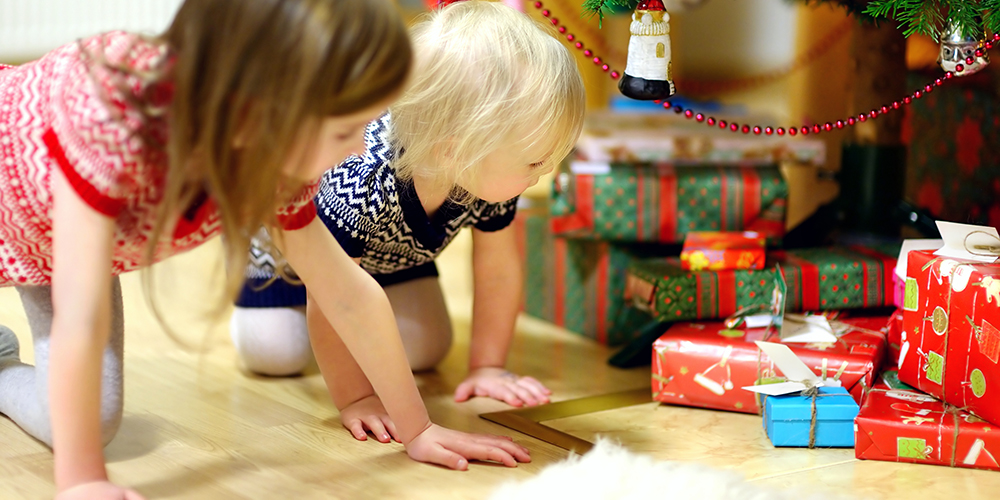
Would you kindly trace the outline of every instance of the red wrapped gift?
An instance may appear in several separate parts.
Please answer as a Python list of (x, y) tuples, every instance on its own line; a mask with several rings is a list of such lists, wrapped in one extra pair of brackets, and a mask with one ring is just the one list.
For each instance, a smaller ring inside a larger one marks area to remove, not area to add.
[(888, 323), (885, 328), (887, 336), (887, 367), (894, 367), (898, 368), (900, 356), (900, 349), (902, 342), (903, 320), (903, 312), (897, 309), (890, 317)]
[(965, 409), (993, 423), (1000, 423), (1000, 341), (1000, 264), (990, 264), (935, 256), (931, 251), (914, 251), (909, 254), (903, 327), (901, 338), (899, 379), (922, 391)]
[(680, 256), (682, 269), (695, 271), (706, 270), (710, 271), (744, 269), (764, 270), (766, 257), (765, 252), (766, 241), (765, 237), (755, 232), (691, 232), (686, 236), (682, 252)]
[[(722, 322), (705, 323), (681, 323), (673, 326), (653, 344), (652, 383), (653, 399), (664, 403), (749, 413), (759, 413), (757, 395), (740, 387), (779, 380), (782, 375), (768, 358), (760, 352), (754, 342), (758, 340), (779, 341), (777, 333), (771, 328), (728, 330)], [(859, 403), (864, 390), (875, 382), (885, 357), (885, 336), (881, 329), (886, 325), (887, 317), (850, 319), (831, 323), (838, 331), (839, 341), (835, 343), (787, 344), (798, 357), (820, 375), (838, 379)]]
[(855, 442), (856, 458), (861, 459), (931, 464), (980, 469), (1000, 470), (1000, 428), (966, 412), (921, 393), (912, 391), (876, 389), (869, 392), (855, 421)]

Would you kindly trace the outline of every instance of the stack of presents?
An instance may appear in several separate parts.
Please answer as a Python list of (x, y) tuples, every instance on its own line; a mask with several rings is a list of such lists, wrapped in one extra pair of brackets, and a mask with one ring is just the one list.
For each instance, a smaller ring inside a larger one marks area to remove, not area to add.
[(775, 446), (855, 447), (857, 458), (1000, 470), (1000, 239), (995, 228), (939, 223), (943, 240), (916, 240), (900, 243), (788, 249), (782, 247), (789, 190), (782, 172), (788, 163), (822, 165), (824, 143), (800, 138), (699, 136), (664, 128), (648, 138), (628, 133), (583, 134), (575, 152), (557, 174), (550, 198), (523, 204), (517, 217), (527, 264), (524, 311), (607, 345), (628, 344), (653, 322), (664, 332), (652, 346), (652, 398), (662, 403), (762, 415), (763, 430)]

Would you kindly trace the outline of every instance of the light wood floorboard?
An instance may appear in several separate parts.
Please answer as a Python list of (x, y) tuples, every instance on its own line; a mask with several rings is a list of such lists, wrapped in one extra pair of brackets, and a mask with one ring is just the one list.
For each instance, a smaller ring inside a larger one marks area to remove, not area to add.
[[(530, 448), (534, 461), (514, 469), (475, 463), (468, 472), (455, 472), (410, 461), (401, 445), (356, 441), (343, 429), (315, 368), (304, 377), (280, 379), (250, 376), (240, 371), (227, 332), (226, 311), (214, 319), (206, 312), (218, 297), (217, 242), (157, 266), (154, 279), (157, 301), (175, 334), (187, 343), (203, 345), (200, 352), (187, 351), (163, 332), (144, 300), (140, 273), (123, 278), (126, 307), (126, 413), (121, 431), (106, 452), (112, 479), (136, 488), (151, 498), (298, 498), (397, 498), (436, 499), (485, 498), (502, 482), (526, 479), (566, 455), (564, 451), (526, 436), (514, 435), (514, 439)], [(698, 462), (737, 471), (757, 482), (775, 487), (857, 494), (873, 499), (914, 497), (991, 498), (1000, 488), (1000, 473), (854, 460), (852, 450), (794, 450), (773, 448), (764, 436), (758, 417), (745, 415), (649, 404), (546, 422), (551, 426), (589, 440), (601, 435), (658, 458)], [(613, 351), (538, 320), (521, 317), (510, 363), (511, 370), (536, 376), (553, 389), (556, 401), (641, 387), (648, 383), (648, 368), (617, 371), (604, 362)], [(467, 353), (471, 296), (468, 234), (461, 236), (439, 261), (458, 341), (438, 371), (418, 375), (418, 384), (434, 421), (461, 430), (507, 434), (512, 432), (478, 418), (477, 414), (508, 409), (503, 403), (480, 399), (461, 404), (452, 402), (452, 392), (463, 376)], [(0, 418), (0, 499), (45, 498), (53, 495), (51, 453), (6, 419)], [(18, 331), (26, 359), (31, 359), (27, 327), (15, 290), (0, 288), (0, 322)]]

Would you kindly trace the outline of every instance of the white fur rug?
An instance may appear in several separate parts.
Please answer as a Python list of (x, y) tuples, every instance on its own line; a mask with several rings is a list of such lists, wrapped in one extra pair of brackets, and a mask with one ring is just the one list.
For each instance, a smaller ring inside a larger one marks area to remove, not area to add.
[(696, 464), (662, 461), (656, 461), (650, 457), (633, 453), (611, 442), (599, 440), (592, 451), (581, 457), (574, 454), (564, 461), (547, 467), (536, 477), (521, 483), (503, 484), (493, 495), (490, 500), (550, 500), (558, 498), (596, 500), (645, 500), (668, 499), (730, 500), (841, 500), (846, 497), (837, 497), (810, 495), (799, 492), (768, 489), (749, 483), (736, 473)]

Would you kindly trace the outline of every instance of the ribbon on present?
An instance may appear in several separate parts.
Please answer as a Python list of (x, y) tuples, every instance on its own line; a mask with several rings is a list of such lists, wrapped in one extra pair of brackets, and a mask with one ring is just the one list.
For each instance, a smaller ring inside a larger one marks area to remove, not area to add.
[[(944, 310), (946, 325), (943, 332), (938, 335), (943, 336), (943, 343), (942, 354), (937, 355), (942, 358), (941, 363), (940, 385), (942, 394), (947, 390), (946, 379), (948, 371), (944, 365), (944, 358), (949, 354), (949, 345), (951, 329), (951, 321), (949, 317), (952, 311), (952, 300), (954, 293), (954, 289), (951, 284), (961, 272), (960, 270), (964, 268), (971, 268), (974, 272), (974, 265), (966, 263), (958, 263), (948, 272), (948, 277), (949, 285), (946, 292), (947, 295)], [(930, 360), (930, 353), (925, 353), (918, 347), (916, 352), (923, 360), (922, 371), (927, 372), (931, 365)], [(937, 257), (930, 260), (921, 267), (921, 271), (925, 271), (936, 263), (945, 260), (943, 257)], [(924, 322), (928, 319), (932, 319), (932, 329), (935, 322), (933, 312), (931, 318), (923, 318)], [(936, 382), (928, 375), (924, 375), (930, 380)], [(942, 307), (938, 306), (935, 310)], [(933, 275), (933, 271), (929, 274)], [(939, 333), (935, 330), (935, 334)]]
[(816, 403), (817, 397), (830, 396), (850, 396), (850, 393), (830, 394), (820, 394), (819, 387), (841, 387), (838, 374), (836, 379), (828, 379), (824, 370), (823, 376), (819, 377), (784, 344), (756, 341), (759, 350), (758, 365), (760, 371), (760, 360), (763, 353), (767, 354), (786, 376), (788, 381), (774, 384), (746, 386), (742, 389), (767, 396), (789, 395), (798, 392), (802, 396), (811, 398), (811, 415), (809, 448), (815, 448), (817, 411)]
[(806, 384), (810, 386), (806, 390), (801, 392), (801, 396), (807, 397), (811, 397), (811, 409), (810, 430), (808, 448), (815, 449), (817, 421), (817, 408), (816, 401), (818, 397), (839, 396), (846, 396), (850, 397), (850, 393), (821, 394), (819, 391), (820, 386), (816, 385)]

